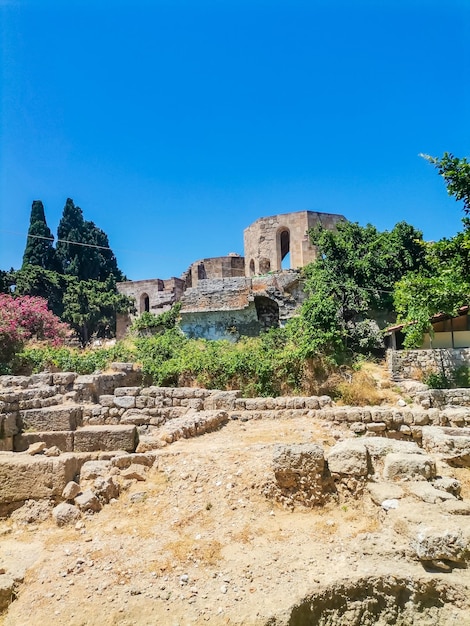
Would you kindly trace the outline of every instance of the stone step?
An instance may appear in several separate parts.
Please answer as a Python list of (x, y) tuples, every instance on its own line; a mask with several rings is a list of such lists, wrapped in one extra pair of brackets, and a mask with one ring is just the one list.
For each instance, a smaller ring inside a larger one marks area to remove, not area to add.
[(138, 442), (138, 435), (136, 427), (132, 425), (120, 425), (110, 426), (90, 426), (82, 427), (74, 432), (74, 452), (111, 451), (123, 450), (127, 452), (135, 452)]
[(55, 446), (62, 452), (72, 452), (74, 449), (74, 432), (68, 430), (65, 431), (30, 432), (21, 434), (15, 436), (13, 442), (13, 450), (16, 452), (26, 451), (31, 444), (38, 442), (44, 442), (47, 448)]
[(80, 406), (74, 405), (61, 405), (44, 408), (19, 411), (20, 429), (24, 431), (36, 431), (38, 432), (75, 430), (81, 423), (82, 410)]

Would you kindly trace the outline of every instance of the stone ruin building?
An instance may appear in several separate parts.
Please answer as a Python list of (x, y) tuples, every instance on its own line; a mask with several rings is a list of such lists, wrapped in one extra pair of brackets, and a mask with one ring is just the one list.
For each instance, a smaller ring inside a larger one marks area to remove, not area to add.
[[(256, 336), (263, 330), (281, 325), (295, 314), (303, 299), (303, 293), (300, 282), (300, 269), (316, 259), (316, 251), (308, 236), (308, 230), (318, 225), (328, 229), (335, 229), (337, 222), (346, 220), (342, 215), (308, 211), (301, 211), (260, 218), (244, 230), (244, 257), (234, 253), (219, 257), (205, 258), (192, 263), (180, 278), (139, 280), (118, 283), (119, 292), (134, 298), (136, 305), (136, 315), (119, 315), (117, 322), (117, 337), (122, 339), (135, 317), (145, 312), (159, 314), (169, 310), (174, 303), (181, 302), (181, 328), (188, 337), (235, 340), (241, 335)], [(290, 260), (290, 268), (285, 268), (286, 260)]]

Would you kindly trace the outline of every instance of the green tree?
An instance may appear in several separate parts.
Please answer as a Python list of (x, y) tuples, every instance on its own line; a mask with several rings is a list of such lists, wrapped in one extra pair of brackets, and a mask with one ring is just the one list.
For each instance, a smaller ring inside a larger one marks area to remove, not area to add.
[(457, 201), (463, 200), (464, 206), (463, 210), (467, 215), (470, 211), (470, 164), (465, 157), (459, 158), (450, 153), (445, 152), (441, 158), (431, 156), (424, 154), (420, 155), (437, 168), (439, 175), (443, 177), (446, 183), (448, 194), (454, 196)]
[(13, 282), (15, 286), (15, 294), (20, 295), (39, 296), (46, 299), (50, 310), (57, 316), (62, 317), (64, 309), (63, 300), (63, 295), (67, 288), (68, 281), (68, 277), (57, 272), (45, 269), (38, 265), (24, 265), (21, 269), (13, 273)]
[(425, 260), (425, 250), (421, 232), (403, 222), (396, 225), (392, 231), (380, 232), (370, 224), (364, 227), (356, 223), (344, 222), (338, 224), (335, 232), (320, 227), (312, 230), (310, 234), (312, 243), (317, 247), (318, 260), (305, 268), (304, 273), (307, 298), (303, 305), (300, 316), (291, 327), (307, 357), (322, 352), (340, 360), (350, 351), (367, 352), (381, 348), (382, 341), (378, 326), (373, 320), (379, 317), (384, 318), (393, 311), (392, 287), (407, 271), (419, 269)]
[(46, 222), (43, 203), (36, 199), (32, 204), (26, 247), (24, 253), (22, 267), (33, 265), (41, 267), (47, 270), (57, 270), (59, 266), (57, 262), (55, 250), (53, 246), (53, 242), (54, 238)]
[(420, 270), (408, 273), (395, 285), (394, 301), (398, 316), (398, 321), (405, 324), (403, 331), (405, 335), (404, 345), (408, 348), (420, 347), (423, 333), (432, 332), (431, 317), (439, 313), (455, 316), (461, 307), (468, 304), (470, 297), (470, 282), (468, 274), (468, 269), (470, 261), (470, 219), (464, 218), (464, 230), (450, 239), (445, 238), (435, 243), (429, 243), (425, 245), (426, 261)]
[(107, 235), (91, 221), (84, 221), (82, 209), (75, 205), (72, 199), (68, 198), (65, 205), (58, 229), (57, 255), (61, 264), (62, 271), (67, 275), (74, 276), (82, 280), (90, 280), (105, 281), (110, 274), (118, 281), (125, 280), (124, 274), (118, 269), (116, 257), (110, 248)]
[[(444, 238), (437, 242), (425, 244), (426, 261), (420, 269), (405, 275), (395, 286), (394, 301), (398, 316), (398, 321), (404, 323), (405, 347), (411, 348), (421, 346), (423, 333), (432, 332), (431, 317), (439, 313), (455, 316), (461, 306), (469, 304), (470, 296), (470, 281), (468, 275), (468, 269), (470, 262), (470, 219), (466, 217), (463, 220), (464, 229), (452, 238)], [(466, 158), (458, 158), (450, 153), (445, 152), (442, 158), (420, 155), (436, 167), (440, 176), (445, 180), (448, 193), (464, 203), (463, 210), (467, 215), (470, 211), (470, 165)]]
[(73, 277), (69, 277), (67, 289), (63, 299), (64, 309), (63, 318), (77, 333), (83, 346), (86, 345), (93, 336), (102, 337), (115, 336), (116, 314), (126, 312), (133, 308), (133, 299), (117, 292), (115, 278), (111, 275), (103, 282), (92, 280), (83, 281)]

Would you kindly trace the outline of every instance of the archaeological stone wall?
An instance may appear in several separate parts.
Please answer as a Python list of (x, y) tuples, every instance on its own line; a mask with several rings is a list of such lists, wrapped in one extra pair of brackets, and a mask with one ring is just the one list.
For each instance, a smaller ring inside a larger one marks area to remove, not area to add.
[(421, 380), (431, 373), (445, 373), (445, 375), (451, 377), (453, 372), (460, 367), (465, 366), (470, 366), (470, 348), (442, 348), (444, 349), (414, 350), (387, 350), (387, 367), (393, 380), (410, 379)]

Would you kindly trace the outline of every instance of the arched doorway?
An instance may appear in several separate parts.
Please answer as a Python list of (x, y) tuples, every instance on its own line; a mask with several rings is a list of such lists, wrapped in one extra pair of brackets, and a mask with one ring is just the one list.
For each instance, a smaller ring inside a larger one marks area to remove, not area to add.
[(251, 259), (249, 266), (250, 276), (254, 276), (255, 274), (255, 263), (253, 259)]
[(290, 269), (291, 265), (290, 252), (290, 231), (286, 228), (282, 228), (278, 233), (278, 247), (279, 261), (280, 269)]
[(147, 312), (149, 312), (150, 308), (149, 303), (149, 297), (147, 293), (143, 293), (140, 297), (140, 313)]

